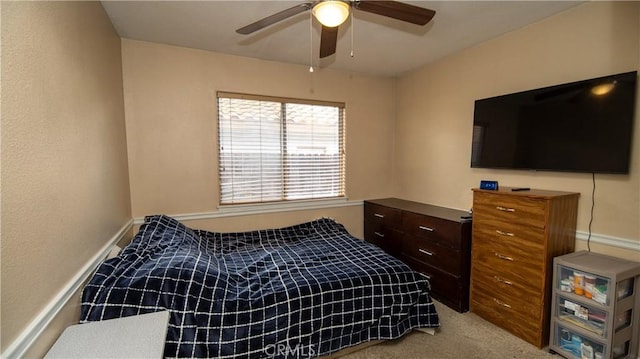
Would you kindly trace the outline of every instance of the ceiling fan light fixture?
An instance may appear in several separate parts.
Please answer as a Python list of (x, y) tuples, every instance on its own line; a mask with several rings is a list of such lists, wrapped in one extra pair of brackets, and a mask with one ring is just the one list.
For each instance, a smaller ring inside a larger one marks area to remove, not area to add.
[(312, 10), (313, 14), (322, 25), (329, 27), (335, 27), (341, 25), (346, 20), (349, 15), (349, 4), (343, 1), (337, 0), (329, 0), (325, 1), (322, 1), (315, 5)]

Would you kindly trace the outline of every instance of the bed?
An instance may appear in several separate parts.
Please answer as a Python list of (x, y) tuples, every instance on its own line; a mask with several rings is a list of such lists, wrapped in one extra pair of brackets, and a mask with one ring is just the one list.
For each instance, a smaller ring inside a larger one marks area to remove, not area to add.
[(332, 219), (324, 218), (284, 228), (235, 233), (219, 233), (192, 229), (167, 215), (148, 216), (132, 241), (115, 257), (103, 262), (82, 291), (81, 323), (168, 310), (170, 315), (164, 357), (269, 358), (314, 357), (329, 355), (343, 349), (374, 340), (395, 339), (414, 329), (439, 327), (439, 319), (429, 293), (429, 282), (400, 261), (390, 256), (374, 245), (351, 236), (343, 226)]

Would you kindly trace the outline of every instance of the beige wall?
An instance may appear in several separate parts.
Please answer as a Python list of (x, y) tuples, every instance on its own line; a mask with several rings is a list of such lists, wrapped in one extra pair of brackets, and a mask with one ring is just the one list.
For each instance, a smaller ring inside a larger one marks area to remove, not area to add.
[[(591, 174), (516, 171), (502, 170), (470, 169), (470, 158), (474, 100), (529, 89), (640, 69), (640, 2), (589, 2), (565, 12), (471, 48), (424, 67), (400, 79), (398, 83), (395, 169), (398, 173), (394, 191), (397, 196), (466, 210), (471, 207), (472, 195), (470, 188), (477, 187), (481, 179), (497, 180), (502, 186), (516, 186), (581, 192), (577, 230), (588, 231), (592, 184)], [(629, 175), (596, 175), (596, 204), (592, 229), (594, 233), (640, 242), (640, 138), (640, 112), (637, 108), (631, 168)], [(621, 251), (596, 245), (598, 250), (640, 260), (639, 252)]]
[[(2, 279), (1, 302), (1, 340), (3, 353), (36, 317), (88, 262), (131, 219), (124, 118), (120, 40), (99, 2), (8, 2), (2, 1), (2, 60), (1, 197), (1, 267)], [(77, 321), (77, 314), (69, 317), (71, 321)]]
[[(120, 40), (98, 2), (2, 2), (2, 181), (1, 306), (3, 352), (34, 317), (132, 216), (216, 212), (218, 201), (216, 119), (216, 90), (345, 102), (347, 106), (347, 194), (350, 200), (395, 196), (462, 209), (471, 207), (471, 189), (482, 179), (497, 179), (501, 184), (582, 192), (578, 228), (587, 231), (591, 186), (590, 175), (469, 169), (473, 101), (479, 98), (619, 72), (640, 69), (640, 3), (592, 2), (467, 50), (416, 71), (397, 80), (324, 70), (308, 73), (307, 67), (264, 61), (131, 40)], [(596, 209), (593, 232), (640, 242), (640, 126), (635, 127), (631, 175), (627, 176), (597, 175)], [(345, 224), (354, 235), (362, 236), (362, 207), (350, 205), (344, 207), (187, 221), (189, 225), (210, 230), (231, 231), (289, 225), (321, 216), (330, 216)], [(593, 244), (596, 251), (636, 258), (638, 253)], [(66, 312), (67, 323), (57, 322), (58, 329), (76, 319), (78, 300), (75, 296)]]
[[(222, 91), (345, 102), (347, 111), (346, 124), (346, 191), (350, 201), (390, 195), (392, 184), (391, 166), (394, 116), (394, 80), (319, 69), (312, 73), (308, 73), (308, 67), (259, 60), (132, 40), (122, 39), (125, 105), (133, 217), (164, 213), (171, 215), (186, 213), (216, 212), (218, 204), (217, 118), (216, 91)], [(208, 228), (217, 222), (230, 229), (229, 223), (235, 224), (232, 230), (256, 229), (258, 224), (270, 227), (291, 224), (292, 212), (264, 217), (244, 216), (240, 219), (222, 219), (209, 221)], [(361, 208), (350, 207), (345, 218), (350, 230), (361, 232), (362, 222)], [(321, 214), (334, 217), (345, 209), (327, 209), (322, 211), (305, 212), (304, 219), (312, 219)], [(295, 219), (303, 219), (299, 214)]]

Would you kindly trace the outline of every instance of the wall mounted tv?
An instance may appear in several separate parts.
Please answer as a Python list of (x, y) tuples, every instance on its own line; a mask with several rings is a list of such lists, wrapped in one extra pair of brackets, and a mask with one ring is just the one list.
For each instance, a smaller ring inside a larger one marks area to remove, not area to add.
[(475, 101), (471, 168), (494, 168), (551, 171), (601, 173), (627, 174), (629, 170), (636, 95), (637, 71), (635, 71), (478, 100)]

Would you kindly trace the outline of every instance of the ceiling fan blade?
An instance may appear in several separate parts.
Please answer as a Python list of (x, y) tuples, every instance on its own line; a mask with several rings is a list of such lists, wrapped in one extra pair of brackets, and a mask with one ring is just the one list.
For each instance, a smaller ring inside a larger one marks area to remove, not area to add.
[(237, 33), (245, 35), (250, 34), (254, 32), (298, 14), (308, 10), (312, 8), (313, 3), (312, 2), (300, 4), (295, 6), (284, 10), (272, 15), (264, 18), (253, 23), (243, 27), (236, 30)]
[(425, 25), (434, 17), (435, 11), (428, 9), (408, 4), (395, 1), (361, 0), (353, 3), (354, 7), (360, 10), (384, 16), (419, 25)]
[(323, 25), (321, 33), (320, 52), (320, 58), (327, 57), (333, 55), (336, 51), (338, 32), (338, 26), (334, 27), (328, 27)]

